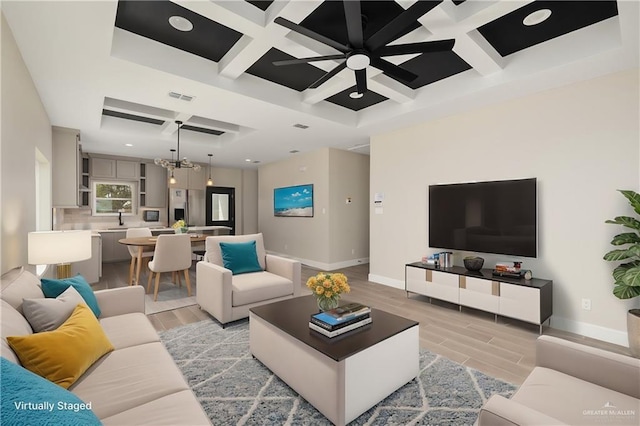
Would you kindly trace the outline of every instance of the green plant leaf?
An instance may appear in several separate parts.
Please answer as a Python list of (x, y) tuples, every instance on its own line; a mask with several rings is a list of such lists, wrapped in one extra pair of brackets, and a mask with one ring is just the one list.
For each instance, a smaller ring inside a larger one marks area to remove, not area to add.
[(624, 226), (632, 229), (639, 230), (640, 230), (640, 221), (637, 220), (631, 217), (625, 216), (618, 216), (613, 220), (609, 220), (605, 221), (605, 223), (612, 224), (616, 224)]
[(631, 232), (629, 233), (625, 233), (619, 234), (614, 237), (611, 242), (612, 245), (619, 246), (619, 245), (636, 243), (640, 242), (640, 236), (635, 233)]
[(631, 255), (628, 250), (619, 249), (617, 250), (613, 250), (609, 252), (604, 255), (603, 259), (609, 261), (618, 261), (628, 259), (632, 256)]
[(630, 190), (619, 190), (629, 201), (630, 204), (633, 208), (636, 213), (640, 215), (640, 194), (634, 191)]
[(633, 287), (640, 287), (640, 267), (634, 266), (636, 267), (629, 268), (622, 276), (621, 280), (625, 285)]
[(640, 267), (640, 261), (635, 261), (633, 262), (626, 263), (620, 265), (614, 269), (612, 274), (616, 282), (617, 281), (622, 281), (622, 276), (630, 269), (634, 267)]
[(640, 287), (634, 286), (628, 286), (621, 284), (617, 282), (613, 290), (613, 294), (620, 299), (630, 299), (634, 297), (640, 296)]

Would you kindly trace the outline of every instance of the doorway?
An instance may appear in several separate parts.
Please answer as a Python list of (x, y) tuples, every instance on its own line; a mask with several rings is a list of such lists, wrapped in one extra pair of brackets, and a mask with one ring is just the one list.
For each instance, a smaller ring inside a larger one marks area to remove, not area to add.
[(235, 235), (235, 188), (227, 187), (220, 187), (215, 186), (206, 188), (206, 226), (227, 226), (231, 228), (230, 235)]

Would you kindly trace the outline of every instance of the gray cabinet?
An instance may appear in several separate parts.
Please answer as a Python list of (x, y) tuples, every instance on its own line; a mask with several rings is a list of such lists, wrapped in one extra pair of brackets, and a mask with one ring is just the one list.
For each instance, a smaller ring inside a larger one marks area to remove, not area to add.
[(164, 208), (167, 204), (167, 194), (168, 184), (166, 171), (163, 167), (150, 163), (142, 163), (140, 166), (140, 207), (151, 207)]
[[(197, 171), (193, 169), (187, 168), (174, 169), (174, 176), (176, 180), (176, 184), (170, 184), (169, 188), (186, 189), (192, 189), (203, 190), (206, 188), (207, 172), (208, 168), (204, 166), (199, 170)], [(172, 172), (167, 171), (167, 181)]]
[(119, 243), (118, 241), (126, 237), (126, 230), (121, 231), (110, 231), (100, 232), (102, 239), (102, 262), (113, 262), (129, 260), (131, 259), (127, 246)]
[(55, 127), (52, 128), (52, 203), (53, 207), (78, 207), (80, 203), (79, 195), (80, 181), (80, 168), (81, 160), (79, 142), (79, 131), (74, 129)]
[(91, 258), (80, 262), (75, 262), (71, 264), (72, 271), (72, 275), (81, 274), (86, 279), (88, 283), (97, 283), (102, 275), (102, 250), (101, 235), (92, 235), (92, 253)]
[(110, 179), (115, 179), (136, 180), (139, 176), (139, 163), (134, 161), (124, 160), (119, 160), (111, 158), (91, 157), (91, 174), (93, 178)]
[(122, 160), (116, 160), (116, 177), (119, 179), (137, 179), (139, 176), (139, 164), (138, 162)]

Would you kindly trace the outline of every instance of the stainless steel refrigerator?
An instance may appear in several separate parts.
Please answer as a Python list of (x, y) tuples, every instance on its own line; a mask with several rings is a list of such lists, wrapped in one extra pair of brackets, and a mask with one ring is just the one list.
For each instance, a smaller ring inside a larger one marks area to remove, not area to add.
[(189, 190), (183, 189), (169, 188), (169, 210), (168, 214), (169, 220), (169, 226), (173, 225), (177, 220), (184, 219), (188, 226), (205, 226), (205, 190)]

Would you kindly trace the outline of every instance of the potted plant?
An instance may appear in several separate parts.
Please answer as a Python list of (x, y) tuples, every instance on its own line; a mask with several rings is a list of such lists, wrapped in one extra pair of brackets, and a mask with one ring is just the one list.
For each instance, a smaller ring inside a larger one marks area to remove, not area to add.
[[(613, 294), (620, 299), (629, 299), (640, 296), (640, 220), (627, 216), (619, 216), (612, 220), (607, 220), (606, 223), (621, 225), (632, 230), (632, 232), (624, 232), (613, 237), (611, 244), (619, 248), (610, 251), (604, 256), (604, 260), (623, 262), (612, 271), (614, 282)], [(631, 352), (635, 357), (640, 357), (640, 309), (630, 309), (627, 315), (627, 323), (629, 344)], [(640, 216), (640, 194), (630, 190), (619, 190), (626, 197), (636, 214)]]

